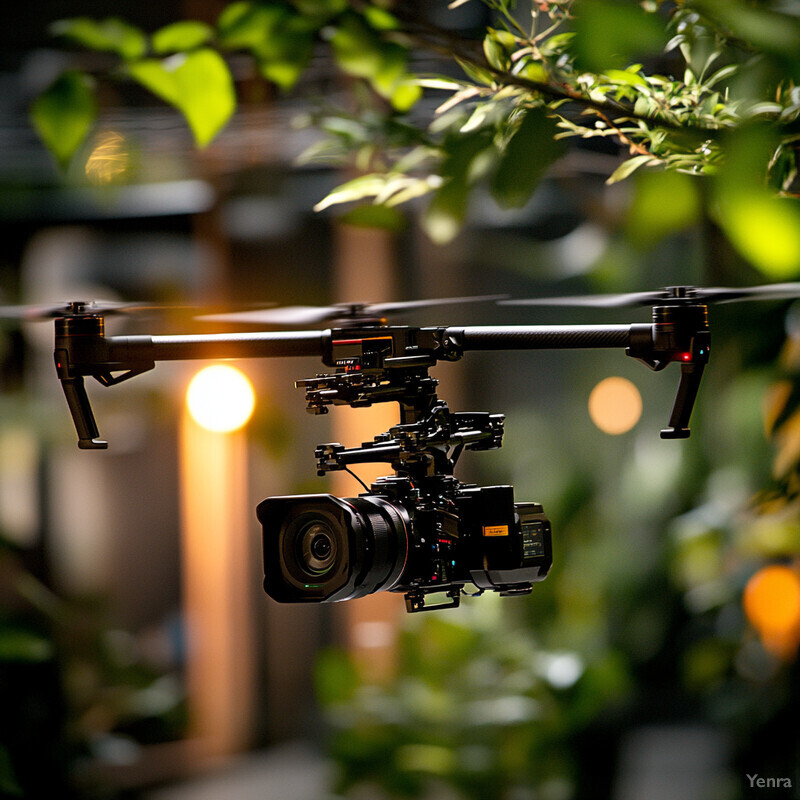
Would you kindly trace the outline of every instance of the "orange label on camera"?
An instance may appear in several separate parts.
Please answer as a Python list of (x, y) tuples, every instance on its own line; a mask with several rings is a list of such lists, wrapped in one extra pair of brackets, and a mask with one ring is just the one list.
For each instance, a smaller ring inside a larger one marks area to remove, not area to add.
[(508, 536), (509, 534), (509, 529), (507, 525), (501, 525), (497, 526), (483, 526), (483, 535), (487, 537)]

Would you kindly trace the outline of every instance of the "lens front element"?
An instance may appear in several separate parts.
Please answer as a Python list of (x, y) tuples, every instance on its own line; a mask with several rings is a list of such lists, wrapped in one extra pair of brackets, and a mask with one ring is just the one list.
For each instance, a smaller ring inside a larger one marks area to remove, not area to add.
[(333, 533), (325, 523), (313, 522), (302, 533), (299, 539), (299, 565), (311, 575), (318, 576), (327, 572), (335, 562), (337, 551), (337, 544)]

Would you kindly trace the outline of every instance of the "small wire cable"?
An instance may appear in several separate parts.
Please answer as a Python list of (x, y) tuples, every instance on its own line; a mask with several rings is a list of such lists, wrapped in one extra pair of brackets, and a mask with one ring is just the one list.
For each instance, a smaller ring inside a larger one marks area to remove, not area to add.
[(352, 471), (348, 466), (343, 469), (359, 482), (364, 489), (369, 493), (370, 489), (362, 479)]

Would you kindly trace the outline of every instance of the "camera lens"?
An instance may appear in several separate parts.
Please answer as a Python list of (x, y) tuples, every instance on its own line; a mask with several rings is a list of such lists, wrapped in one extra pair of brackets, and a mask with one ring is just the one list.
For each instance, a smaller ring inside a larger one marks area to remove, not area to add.
[(329, 527), (323, 523), (316, 522), (309, 525), (301, 534), (298, 540), (299, 544), (299, 565), (311, 574), (317, 576), (324, 574), (332, 567), (336, 558), (337, 550), (336, 541)]
[(265, 499), (258, 507), (258, 517), (263, 527), (265, 586), (267, 593), (279, 602), (323, 602), (350, 599), (393, 588), (397, 585), (409, 559), (409, 522), (405, 509), (377, 496), (362, 496), (355, 498), (338, 498), (331, 495), (300, 495)]

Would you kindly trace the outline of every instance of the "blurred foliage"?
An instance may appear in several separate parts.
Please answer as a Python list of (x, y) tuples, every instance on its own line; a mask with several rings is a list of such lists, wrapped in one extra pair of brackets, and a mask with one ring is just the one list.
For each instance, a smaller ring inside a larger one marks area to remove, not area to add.
[(339, 769), (333, 789), (344, 794), (369, 792), (369, 797), (442, 797), (445, 785), (457, 797), (492, 800), (533, 796), (571, 797), (577, 765), (567, 744), (576, 731), (597, 715), (611, 715), (626, 702), (631, 688), (624, 660), (612, 651), (587, 665), (575, 653), (546, 651), (521, 619), (512, 620), (503, 600), (493, 595), (450, 613), (420, 615), (409, 620), (400, 636), (398, 677), (388, 684), (365, 679), (355, 659), (338, 649), (324, 653), (317, 666), (317, 690), (332, 728), (330, 753)]
[(185, 707), (181, 680), (149, 661), (133, 634), (112, 627), (104, 602), (90, 599), (66, 599), (51, 592), (26, 563), (26, 552), (0, 538), (0, 610), (0, 764), (0, 797), (113, 797), (113, 788), (102, 777), (102, 766), (132, 762), (143, 745), (180, 739), (185, 730)]
[[(334, 204), (368, 200), (385, 210), (355, 215), (359, 224), (398, 226), (397, 206), (425, 195), (431, 196), (423, 224), (434, 241), (449, 242), (465, 222), (472, 190), (485, 184), (501, 208), (525, 205), (549, 166), (565, 153), (564, 139), (604, 140), (629, 155), (608, 178), (614, 183), (643, 168), (673, 171), (707, 179), (695, 196), (747, 259), (772, 279), (792, 275), (800, 263), (800, 215), (794, 203), (781, 201), (794, 195), (800, 95), (800, 20), (778, 0), (681, 0), (555, 0), (461, 0), (450, 7), (483, 3), (493, 19), (484, 29), (463, 37), (428, 21), (408, 3), (383, 0), (240, 0), (225, 7), (214, 25), (191, 20), (175, 22), (149, 35), (118, 18), (62, 20), (52, 30), (65, 43), (111, 54), (118, 66), (88, 73), (70, 68), (38, 97), (31, 112), (34, 125), (59, 162), (65, 166), (87, 136), (98, 112), (91, 86), (112, 77), (133, 80), (183, 113), (199, 147), (208, 146), (236, 110), (236, 91), (228, 59), (232, 54), (246, 53), (262, 78), (285, 92), (297, 87), (319, 44), (329, 47), (334, 63), (352, 83), (368, 86), (377, 103), (361, 92), (357, 109), (328, 108), (310, 116), (327, 135), (306, 157), (340, 163), (354, 162), (364, 175), (338, 188), (318, 205), (319, 210)], [(445, 70), (442, 75), (412, 75), (409, 66), (412, 53), (434, 52)], [(423, 94), (444, 95), (431, 117)]]

